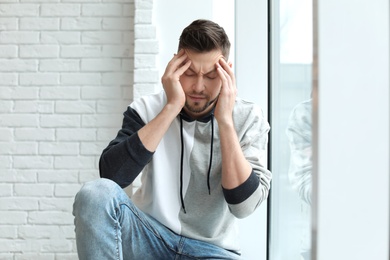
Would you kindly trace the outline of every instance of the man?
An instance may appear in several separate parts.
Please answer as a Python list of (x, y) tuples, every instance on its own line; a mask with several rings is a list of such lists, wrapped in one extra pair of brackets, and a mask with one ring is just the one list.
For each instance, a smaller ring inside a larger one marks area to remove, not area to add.
[[(74, 207), (77, 246), (80, 259), (241, 259), (236, 219), (248, 216), (267, 198), (272, 174), (263, 167), (261, 161), (265, 151), (269, 126), (264, 120), (261, 110), (251, 103), (236, 98), (235, 76), (228, 61), (230, 42), (223, 28), (209, 20), (196, 20), (183, 30), (179, 42), (179, 50), (170, 61), (162, 78), (163, 92), (146, 96), (133, 102), (124, 113), (122, 128), (101, 155), (99, 166), (102, 179), (86, 183), (76, 197)], [(142, 185), (130, 199), (121, 189), (131, 184), (142, 171)]]

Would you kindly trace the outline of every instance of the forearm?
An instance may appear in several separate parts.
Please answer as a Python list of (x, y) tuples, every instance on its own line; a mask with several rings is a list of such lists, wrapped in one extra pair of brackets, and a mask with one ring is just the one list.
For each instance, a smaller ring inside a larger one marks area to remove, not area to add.
[(237, 187), (246, 181), (249, 177), (252, 171), (252, 168), (250, 164), (246, 159), (241, 148), (236, 132), (234, 128), (233, 123), (227, 123), (225, 124), (219, 124), (220, 137), (222, 158), (222, 184), (223, 188), (228, 189), (233, 189)]
[(138, 131), (138, 135), (142, 143), (148, 151), (154, 152), (163, 137), (168, 129), (172, 122), (176, 117), (179, 113), (181, 108), (180, 107), (167, 104), (157, 116), (147, 124)]
[(119, 136), (111, 142), (109, 146), (103, 151), (99, 161), (99, 169), (101, 177), (110, 179), (114, 181), (123, 188), (131, 184), (143, 169), (145, 165), (149, 162), (153, 155), (153, 153), (149, 152), (142, 144), (136, 132), (133, 135), (122, 138)]

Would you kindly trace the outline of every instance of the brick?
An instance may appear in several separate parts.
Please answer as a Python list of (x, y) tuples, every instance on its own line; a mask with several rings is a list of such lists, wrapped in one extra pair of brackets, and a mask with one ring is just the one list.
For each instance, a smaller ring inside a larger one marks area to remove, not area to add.
[(12, 225), (23, 224), (27, 223), (27, 219), (28, 213), (24, 211), (0, 211), (0, 215), (2, 216), (0, 219), (0, 224), (3, 225)]
[(0, 73), (0, 85), (3, 86), (13, 86), (18, 84), (18, 75), (14, 73)]
[(12, 17), (16, 16), (19, 17), (34, 16), (38, 16), (39, 14), (39, 4), (1, 4), (0, 7), (0, 13), (1, 17), (11, 16)]
[(102, 114), (98, 115), (82, 115), (82, 126), (87, 127), (113, 127), (117, 126), (119, 128), (121, 125), (123, 117), (122, 114)]
[(38, 225), (23, 225), (18, 228), (18, 236), (23, 239), (44, 239), (61, 238), (65, 238), (65, 236), (63, 230), (60, 226)]
[(121, 68), (122, 71), (127, 71), (129, 72), (134, 70), (134, 59), (122, 59), (122, 63)]
[(14, 186), (15, 197), (16, 196), (39, 197), (53, 196), (54, 190), (54, 185), (50, 184), (41, 184), (37, 183), (33, 184), (20, 184), (16, 183)]
[(45, 169), (52, 168), (53, 166), (53, 157), (51, 156), (13, 156), (13, 167), (16, 169), (29, 169), (33, 168), (38, 169)]
[(0, 128), (0, 141), (11, 141), (13, 138), (13, 129), (11, 128)]
[(54, 129), (36, 128), (17, 128), (14, 130), (15, 140), (18, 141), (30, 141), (28, 140), (35, 141), (54, 141), (55, 139), (55, 131)]
[(32, 18), (29, 17), (25, 18), (20, 18), (20, 29), (23, 30), (59, 30), (60, 19), (58, 18)]
[(77, 253), (56, 253), (57, 259), (66, 260), (73, 260), (78, 259), (78, 257)]
[(130, 104), (130, 100), (119, 100), (121, 101), (115, 100), (99, 100), (97, 103), (97, 112), (100, 113), (117, 113), (121, 114), (122, 113), (126, 110), (128, 105)]
[(128, 45), (104, 45), (102, 49), (102, 56), (105, 57), (111, 57), (115, 58), (120, 57), (120, 58), (133, 57), (134, 55), (133, 49)]
[[(97, 132), (97, 140), (100, 141), (106, 141), (108, 146), (108, 142), (115, 138), (116, 135), (119, 130), (119, 128), (115, 127), (111, 127), (113, 128), (99, 128)], [(124, 111), (128, 108), (124, 108), (123, 111)], [(122, 117), (123, 119), (123, 116)]]
[(137, 10), (136, 8), (135, 13), (135, 24), (152, 24), (153, 20), (153, 10), (145, 9)]
[(81, 36), (81, 42), (84, 44), (117, 44), (121, 43), (122, 39), (122, 35), (120, 32), (106, 31), (94, 31), (92, 32), (83, 32)]
[(79, 145), (78, 143), (64, 142), (42, 142), (40, 143), (39, 144), (39, 154), (44, 155), (77, 155), (79, 152)]
[(156, 28), (155, 26), (140, 24), (142, 25), (135, 25), (134, 32), (134, 38), (137, 39), (155, 39), (156, 37)]
[(133, 99), (139, 98), (144, 95), (147, 94), (156, 92), (158, 90), (158, 86), (160, 88), (162, 87), (158, 85), (160, 84), (153, 84), (141, 83), (143, 84), (137, 83), (138, 84), (134, 84), (133, 91), (131, 88), (127, 88), (122, 91), (130, 92), (126, 95), (125, 94), (122, 96), (130, 96), (133, 92)]
[(73, 241), (62, 239), (47, 239), (45, 240), (39, 240), (40, 242), (40, 250), (43, 252), (60, 252), (62, 253), (67, 252), (71, 252), (71, 251), (73, 247)]
[(52, 101), (35, 101), (37, 100), (32, 101), (20, 100), (16, 100), (14, 103), (14, 112), (23, 113), (52, 113), (54, 110), (54, 105)]
[(92, 100), (101, 99), (120, 99), (121, 97), (121, 89), (118, 87), (83, 87), (81, 90), (81, 95), (83, 99), (94, 99)]
[(9, 18), (0, 18), (0, 31), (8, 31), (17, 30), (18, 28), (18, 22), (17, 18), (11, 17)]
[(38, 62), (36, 60), (32, 60), (12, 59), (0, 59), (0, 71), (13, 72), (22, 72), (37, 71), (38, 66)]
[(39, 43), (39, 34), (38, 32), (34, 32), (14, 31), (0, 31), (0, 43), (3, 44), (10, 44), (8, 43), (17, 44), (30, 44)]
[(57, 101), (56, 104), (56, 113), (67, 113), (84, 114), (95, 113), (96, 111), (96, 102), (94, 101)]
[[(30, 259), (39, 260), (55, 260), (56, 254), (52, 253), (29, 253), (23, 252), (25, 253), (15, 253), (14, 256), (14, 260), (32, 260)], [(63, 258), (59, 258), (57, 259), (61, 259)], [(27, 0), (22, 0), (25, 1)], [(77, 259), (76, 257), (75, 259)]]
[(84, 71), (116, 71), (120, 70), (121, 66), (121, 61), (118, 59), (83, 59), (81, 62), (81, 70)]
[(7, 99), (15, 100), (20, 99), (37, 99), (39, 90), (38, 88), (30, 87), (1, 87), (0, 85), (0, 99), (4, 100)]
[(100, 57), (101, 55), (101, 48), (100, 46), (92, 45), (73, 45), (69, 46), (61, 46), (61, 51), (60, 53), (61, 57), (68, 58), (89, 58)]
[(83, 155), (96, 155), (100, 156), (104, 148), (106, 148), (107, 144), (106, 142), (82, 142), (81, 145), (80, 150), (80, 154)]
[(26, 198), (16, 197), (13, 197), (9, 198), (0, 198), (0, 210), (12, 210), (10, 211), (16, 210), (14, 211), (20, 210), (22, 211), (27, 210), (25, 211), (32, 210), (37, 210), (38, 208), (38, 199), (36, 198)]
[[(134, 84), (130, 85), (126, 84), (121, 86), (122, 90), (122, 98), (125, 100), (134, 100), (133, 92), (135, 91), (135, 86), (141, 85), (139, 84)], [(157, 88), (153, 88), (153, 91), (152, 91), (148, 93), (152, 93), (156, 92)], [(143, 84), (147, 86), (152, 85), (154, 86), (156, 84)], [(160, 88), (162, 87), (160, 86), (159, 86)]]
[(12, 101), (8, 101), (4, 100), (0, 102), (0, 113), (8, 113), (6, 112), (10, 113), (13, 109), (13, 106), (14, 102)]
[(66, 44), (79, 44), (81, 41), (81, 33), (79, 32), (66, 32), (60, 31), (62, 32), (56, 32), (42, 31), (41, 34), (41, 43), (46, 44), (61, 44), (59, 45)]
[(37, 180), (37, 175), (35, 170), (17, 170), (14, 169), (10, 170), (1, 170), (0, 173), (0, 182), (7, 183), (35, 183)]
[(153, 0), (143, 0), (141, 1), (135, 1), (135, 6), (137, 10), (141, 10), (144, 9), (149, 10), (153, 9)]
[(55, 73), (20, 73), (19, 76), (19, 81), (20, 85), (24, 85), (28, 86), (35, 85), (39, 86), (46, 85), (57, 85), (59, 82), (59, 74)]
[(65, 73), (61, 74), (61, 84), (64, 85), (100, 85), (101, 79), (101, 75), (98, 73)]
[(55, 159), (54, 165), (56, 169), (86, 169), (97, 168), (96, 159), (94, 156), (56, 156)]
[(145, 69), (138, 69), (134, 71), (134, 83), (155, 83), (160, 82), (159, 70)]
[(74, 200), (74, 196), (70, 198), (41, 198), (39, 202), (39, 209), (42, 211), (57, 211), (68, 212), (72, 212)]
[[(14, 102), (12, 101), (5, 101), (5, 100), (0, 103), (0, 113), (11, 113), (13, 106)], [(3, 140), (9, 140), (9, 138), (5, 137), (2, 139), (1, 133), (3, 132), (1, 131), (0, 132), (0, 141)], [(0, 129), (2, 130), (4, 129)], [(11, 135), (12, 137), (12, 134)]]
[(34, 143), (30, 142), (0, 142), (0, 154), (5, 155), (36, 155), (38, 150), (38, 145), (35, 141)]
[[(17, 227), (15, 226), (0, 226), (0, 239), (4, 238), (9, 239), (13, 239), (17, 238)], [(3, 259), (1, 256), (0, 257), (0, 259)], [(0, 213), (1, 215), (1, 211)]]
[(41, 183), (78, 183), (78, 171), (76, 170), (61, 170), (55, 169), (57, 170), (42, 170), (38, 171), (38, 181)]
[[(11, 197), (13, 194), (13, 188), (12, 184), (4, 184), (0, 183), (0, 197), (8, 197), (6, 196)], [(1, 235), (1, 231), (0, 233)]]
[(157, 54), (159, 51), (159, 44), (157, 40), (145, 40), (141, 39), (143, 40), (135, 40), (135, 50), (134, 50), (136, 54)]
[(39, 119), (38, 115), (24, 114), (5, 114), (0, 117), (0, 126), (17, 127), (34, 127), (38, 126), (38, 119)]
[(134, 57), (134, 67), (138, 69), (154, 68), (156, 67), (156, 57), (155, 55), (145, 54), (139, 54)]
[(107, 72), (109, 73), (104, 73), (102, 76), (102, 83), (106, 85), (122, 85), (129, 84), (133, 83), (133, 73), (131, 72)]
[(57, 140), (62, 141), (91, 141), (96, 140), (96, 129), (75, 128), (73, 130), (72, 128), (64, 129), (60, 128), (56, 130), (57, 136)]
[(105, 30), (116, 30), (114, 31), (121, 30), (126, 31), (130, 30), (132, 31), (134, 27), (134, 20), (131, 18), (104, 18), (102, 24), (102, 28)]
[(80, 126), (80, 116), (78, 115), (60, 115), (56, 114), (58, 115), (41, 115), (40, 120), (40, 126), (43, 127), (76, 127)]
[(63, 87), (41, 87), (40, 90), (40, 97), (41, 99), (60, 100), (70, 100), (79, 99), (80, 97), (80, 88), (78, 87), (65, 86)]
[(19, 53), (20, 57), (25, 58), (54, 58), (59, 56), (59, 46), (51, 45), (27, 45), (25, 46), (21, 46), (19, 47), (20, 49)]
[(80, 175), (79, 179), (80, 183), (84, 183), (90, 181), (95, 180), (100, 178), (98, 170), (97, 169), (95, 170), (82, 170), (80, 171)]
[(0, 48), (0, 59), (3, 58), (16, 58), (18, 55), (18, 46), (14, 45), (1, 45)]
[(40, 224), (51, 225), (55, 224), (59, 225), (66, 224), (73, 224), (73, 222), (74, 218), (70, 212), (62, 212), (52, 211), (54, 212), (48, 211), (34, 211), (29, 213), (28, 219), (28, 223), (35, 224)]
[(129, 31), (126, 31), (122, 33), (122, 43), (124, 43), (132, 46), (132, 48), (134, 48), (134, 44), (135, 38), (134, 33), (133, 31), (127, 32)]
[(65, 237), (65, 238), (73, 240), (75, 243), (75, 229), (74, 224), (70, 225), (63, 225), (59, 226), (60, 232), (59, 230), (59, 234), (61, 234), (61, 237)]
[(123, 16), (128, 17), (128, 16), (130, 17), (134, 17), (135, 15), (135, 9), (134, 4), (130, 3), (131, 4), (124, 4), (123, 7)]
[(102, 26), (102, 18), (86, 18), (82, 17), (84, 18), (63, 18), (61, 21), (61, 29), (64, 30), (75, 30), (79, 31), (88, 30), (100, 30)]
[(81, 188), (81, 184), (56, 184), (55, 187), (54, 193), (56, 197), (72, 197), (72, 202), (75, 195)]
[(106, 16), (120, 16), (122, 12), (122, 5), (120, 4), (84, 4), (82, 7), (82, 16), (97, 16), (101, 17)]
[(55, 4), (42, 4), (41, 7), (41, 16), (47, 16), (58, 17), (67, 16), (65, 17), (72, 16), (79, 16), (81, 8), (80, 4), (61, 4), (57, 3)]
[(40, 60), (39, 69), (40, 71), (45, 72), (70, 72), (79, 71), (80, 67), (79, 62), (80, 64), (80, 61), (75, 59), (50, 59), (46, 60)]

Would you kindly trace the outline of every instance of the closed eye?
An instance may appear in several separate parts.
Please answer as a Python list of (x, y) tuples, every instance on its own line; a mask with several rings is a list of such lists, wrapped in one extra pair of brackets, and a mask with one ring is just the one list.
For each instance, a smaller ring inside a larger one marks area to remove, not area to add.
[(217, 78), (217, 76), (218, 76), (216, 72), (212, 72), (210, 73), (209, 73), (205, 75), (206, 77), (207, 78), (212, 80), (213, 79)]

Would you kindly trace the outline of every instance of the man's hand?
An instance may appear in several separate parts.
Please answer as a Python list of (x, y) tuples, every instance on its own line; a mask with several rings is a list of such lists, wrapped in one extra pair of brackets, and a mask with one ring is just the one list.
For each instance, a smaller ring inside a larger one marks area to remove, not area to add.
[(174, 56), (168, 64), (164, 73), (161, 80), (163, 85), (163, 87), (167, 96), (167, 103), (175, 106), (180, 110), (184, 106), (186, 97), (181, 85), (180, 81), (180, 76), (188, 69), (191, 64), (191, 60), (184, 61), (187, 59), (187, 55), (183, 49), (179, 51), (179, 53), (174, 55)]
[(235, 81), (235, 77), (232, 69), (228, 63), (222, 58), (221, 58), (216, 65), (218, 74), (221, 80), (222, 85), (219, 96), (214, 113), (216, 119), (219, 125), (226, 124), (232, 125), (233, 123), (232, 115), (236, 97), (237, 94), (237, 90)]

